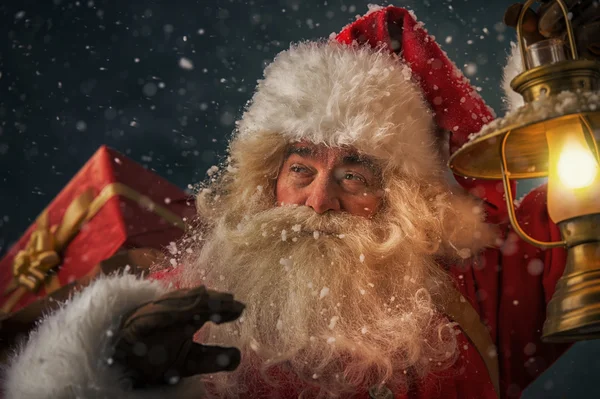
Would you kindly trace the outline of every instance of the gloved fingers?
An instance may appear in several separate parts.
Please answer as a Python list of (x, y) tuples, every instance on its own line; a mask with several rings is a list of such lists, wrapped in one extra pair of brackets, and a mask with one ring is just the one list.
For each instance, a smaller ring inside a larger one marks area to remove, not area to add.
[[(545, 38), (538, 32), (538, 15), (530, 7), (526, 12), (523, 20), (522, 33), (526, 41), (529, 45)], [(510, 27), (516, 28), (518, 23), (518, 19), (523, 6), (521, 3), (516, 3), (508, 7), (505, 12), (503, 19), (504, 24)]]
[[(503, 21), (506, 25), (511, 27), (516, 28), (518, 21), (519, 16), (523, 5), (522, 3), (516, 3), (511, 5), (506, 9), (503, 17)], [(536, 12), (533, 9), (529, 8), (526, 13), (523, 22), (523, 28), (529, 32), (532, 31), (537, 30), (538, 17)]]
[[(579, 59), (586, 59), (600, 61), (600, 20), (576, 27), (574, 34), (577, 47), (578, 55)], [(566, 33), (564, 33), (561, 38), (564, 42), (567, 49), (570, 49), (570, 45)]]
[[(565, 27), (563, 11), (557, 1), (553, 1), (541, 6), (538, 10), (539, 18), (539, 22), (538, 26), (540, 33), (546, 37), (554, 37), (564, 31)], [(573, 26), (581, 26), (598, 19), (600, 15), (600, 7), (596, 0), (563, 0), (568, 10), (570, 19)]]
[(151, 333), (155, 330), (167, 327), (175, 323), (181, 319), (180, 312), (196, 305), (198, 301), (207, 300), (206, 287), (200, 286), (193, 289), (182, 289), (169, 292), (156, 300), (141, 306), (134, 310), (130, 315), (126, 316), (121, 327), (122, 330), (130, 330), (131, 333), (141, 336)]
[(140, 337), (151, 333), (159, 329), (167, 328), (174, 325), (191, 325), (199, 327), (208, 321), (219, 323), (235, 320), (240, 316), (244, 308), (243, 304), (234, 300), (231, 294), (208, 290), (204, 286), (191, 289), (179, 290), (169, 293), (155, 301), (140, 308), (131, 315), (125, 322), (123, 326), (123, 330), (132, 330), (131, 333)]
[(245, 305), (240, 302), (235, 300), (231, 294), (223, 293), (211, 290), (207, 290), (207, 296), (205, 300), (198, 302), (187, 310), (182, 313), (183, 321), (196, 327), (202, 326), (205, 322), (210, 321), (214, 323), (219, 324), (236, 320), (243, 312)]
[(207, 289), (203, 285), (190, 289), (176, 291), (154, 302), (155, 305), (160, 306), (169, 311), (175, 322), (192, 322), (199, 326), (209, 320), (218, 323), (235, 320), (240, 315), (244, 308), (244, 305), (234, 299), (233, 295), (229, 293), (225, 293)]
[(177, 368), (179, 373), (179, 377), (183, 378), (199, 374), (205, 374), (226, 371), (231, 371), (236, 369), (240, 363), (241, 357), (240, 351), (236, 348), (231, 347), (209, 346), (193, 343), (182, 362)]

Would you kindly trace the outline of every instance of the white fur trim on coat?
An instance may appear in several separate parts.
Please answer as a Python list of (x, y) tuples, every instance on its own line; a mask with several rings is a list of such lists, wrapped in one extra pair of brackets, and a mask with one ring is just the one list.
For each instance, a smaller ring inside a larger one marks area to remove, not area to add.
[(502, 84), (504, 92), (504, 97), (503, 102), (505, 103), (506, 111), (511, 112), (524, 105), (523, 97), (512, 89), (510, 85), (511, 81), (519, 74), (523, 71), (520, 51), (518, 46), (513, 41), (511, 44), (511, 51), (507, 59), (506, 65), (503, 70), (503, 77)]
[(124, 390), (121, 385), (123, 375), (117, 365), (109, 366), (107, 361), (112, 354), (111, 337), (122, 315), (144, 303), (156, 299), (166, 291), (160, 283), (137, 279), (131, 275), (119, 275), (108, 277), (101, 277), (55, 312), (44, 319), (35, 331), (31, 333), (28, 342), (19, 349), (4, 372), (4, 399), (43, 399), (107, 398), (144, 399), (166, 397), (180, 398), (185, 396), (180, 391), (188, 388), (187, 384), (166, 387), (165, 390), (137, 391)]
[(264, 79), (260, 81), (251, 102), (238, 125), (238, 140), (264, 133), (279, 133), (291, 141), (305, 140), (332, 146), (351, 145), (364, 153), (401, 167), (409, 175), (422, 177), (434, 171), (440, 172), (438, 153), (435, 149), (434, 123), (432, 113), (417, 83), (413, 80), (411, 70), (399, 57), (384, 50), (378, 51), (366, 46), (348, 45), (331, 41), (299, 43), (280, 53), (266, 69)]

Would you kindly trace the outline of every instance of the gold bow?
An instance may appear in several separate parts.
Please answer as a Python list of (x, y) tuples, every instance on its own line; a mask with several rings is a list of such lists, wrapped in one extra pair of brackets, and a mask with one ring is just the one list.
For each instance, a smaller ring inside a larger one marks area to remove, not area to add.
[(42, 212), (36, 221), (36, 226), (25, 248), (19, 251), (13, 261), (13, 267), (12, 271), (14, 279), (3, 293), (8, 294), (21, 286), (32, 292), (36, 292), (44, 281), (49, 271), (55, 268), (61, 264), (60, 255), (72, 239), (76, 236), (85, 220), (93, 200), (92, 190), (88, 189), (75, 199), (66, 210), (61, 222), (51, 228), (49, 224), (47, 211)]

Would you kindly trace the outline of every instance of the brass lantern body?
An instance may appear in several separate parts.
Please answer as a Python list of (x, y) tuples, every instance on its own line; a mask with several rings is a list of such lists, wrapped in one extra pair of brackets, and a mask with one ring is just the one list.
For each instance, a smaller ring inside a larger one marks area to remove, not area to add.
[(559, 223), (561, 234), (567, 243), (567, 259), (563, 275), (557, 284), (555, 292), (547, 307), (547, 316), (543, 330), (543, 339), (548, 342), (567, 342), (600, 337), (600, 238), (598, 234), (600, 227), (600, 214), (595, 214)]
[[(512, 80), (511, 87), (523, 97), (526, 104), (517, 110), (487, 125), (462, 148), (451, 156), (449, 164), (454, 173), (467, 177), (483, 179), (503, 179), (509, 215), (514, 229), (525, 241), (543, 248), (564, 247), (567, 251), (567, 261), (564, 272), (548, 305), (542, 338), (548, 342), (567, 342), (600, 337), (600, 196), (598, 206), (594, 206), (597, 197), (587, 198), (588, 208), (597, 210), (561, 220), (555, 220), (561, 232), (562, 242), (543, 242), (529, 236), (521, 229), (516, 219), (509, 179), (521, 179), (547, 177), (552, 166), (549, 162), (550, 151), (548, 131), (558, 132), (561, 126), (574, 124), (585, 138), (584, 142), (594, 156), (596, 165), (600, 164), (598, 145), (600, 141), (600, 62), (578, 59), (574, 43), (572, 28), (568, 25), (572, 54), (572, 59), (535, 67), (528, 70), (524, 60), (525, 71)], [(520, 24), (525, 11), (534, 1), (528, 1), (522, 9)], [(524, 42), (517, 25), (522, 57)], [(560, 206), (555, 196), (553, 206)]]
[[(450, 160), (450, 166), (455, 174), (482, 179), (502, 179), (501, 154), (501, 144), (506, 135), (506, 153), (507, 169), (512, 179), (538, 178), (547, 176), (549, 154), (546, 133), (548, 127), (562, 119), (572, 118), (580, 119), (588, 132), (597, 135), (600, 128), (600, 96), (600, 63), (588, 60), (565, 61), (547, 66), (540, 66), (517, 76), (511, 83), (511, 87), (525, 97), (526, 105), (515, 112), (488, 125), (466, 145), (454, 154)], [(569, 111), (544, 109), (549, 106), (554, 107), (562, 101), (558, 98), (563, 91), (571, 94), (572, 105)], [(596, 136), (594, 140), (598, 141), (600, 137)], [(598, 108), (594, 109), (596, 103)]]

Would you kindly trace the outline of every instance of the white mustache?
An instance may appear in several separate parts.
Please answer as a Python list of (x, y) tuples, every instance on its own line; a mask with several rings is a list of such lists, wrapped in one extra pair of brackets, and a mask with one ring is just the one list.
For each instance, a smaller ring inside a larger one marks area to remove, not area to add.
[(238, 225), (238, 230), (243, 231), (249, 228), (255, 231), (257, 227), (263, 232), (279, 234), (284, 230), (292, 236), (309, 234), (342, 235), (346, 232), (361, 228), (366, 228), (372, 225), (372, 221), (363, 217), (357, 216), (342, 212), (328, 212), (323, 214), (319, 214), (309, 207), (303, 206), (282, 206), (263, 211), (251, 216)]

